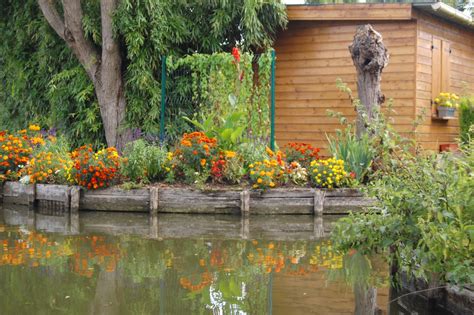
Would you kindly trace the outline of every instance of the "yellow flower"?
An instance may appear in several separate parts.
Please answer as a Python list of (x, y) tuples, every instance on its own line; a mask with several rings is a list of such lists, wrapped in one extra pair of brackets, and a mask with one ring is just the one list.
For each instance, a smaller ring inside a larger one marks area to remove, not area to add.
[(255, 165), (251, 164), (250, 163), (249, 168), (253, 168), (254, 166)]
[(266, 151), (269, 156), (271, 157), (275, 154), (274, 153), (270, 148), (266, 147)]
[(266, 172), (262, 170), (261, 172), (260, 170), (260, 176), (265, 176)]
[(269, 185), (270, 187), (274, 187), (275, 185), (275, 183), (274, 182), (270, 182)]
[(232, 158), (236, 156), (236, 152), (232, 151), (225, 151), (225, 154), (227, 158)]
[(258, 178), (257, 181), (257, 183), (261, 184), (263, 181), (261, 178)]
[(252, 175), (256, 174), (254, 173), (256, 172), (252, 170), (250, 173)]
[(34, 124), (30, 124), (32, 125), (29, 125), (29, 130), (34, 131), (39, 131), (41, 129), (40, 126)]

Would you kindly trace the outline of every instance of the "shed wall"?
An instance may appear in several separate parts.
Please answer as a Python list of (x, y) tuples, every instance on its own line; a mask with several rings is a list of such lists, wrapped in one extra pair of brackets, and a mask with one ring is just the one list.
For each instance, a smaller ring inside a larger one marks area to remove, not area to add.
[[(327, 153), (326, 133), (333, 134), (336, 128), (340, 128), (338, 120), (327, 116), (327, 109), (340, 112), (350, 119), (355, 119), (355, 111), (347, 95), (339, 91), (336, 86), (336, 79), (341, 78), (356, 93), (356, 72), (348, 48), (352, 41), (358, 25), (366, 24), (368, 21), (291, 21), (287, 30), (279, 35), (275, 47), (277, 55), (276, 84), (276, 140), (280, 146), (293, 141), (306, 142), (322, 148)], [(394, 125), (400, 132), (408, 132), (412, 130), (411, 123), (415, 117), (416, 59), (417, 30), (416, 21), (370, 21), (374, 28), (381, 33), (390, 56), (390, 61), (382, 76), (382, 91), (387, 99), (394, 98), (394, 108), (397, 113), (394, 117)]]
[(417, 67), (416, 90), (416, 111), (417, 115), (423, 114), (424, 118), (423, 122), (417, 129), (417, 139), (424, 148), (435, 151), (439, 150), (439, 144), (448, 143), (455, 143), (459, 133), (459, 123), (457, 119), (444, 121), (431, 118), (437, 114), (432, 108), (431, 101), (440, 92), (452, 92), (463, 95), (474, 93), (474, 36), (473, 32), (453, 24), (441, 20), (420, 12), (414, 12), (417, 19)]

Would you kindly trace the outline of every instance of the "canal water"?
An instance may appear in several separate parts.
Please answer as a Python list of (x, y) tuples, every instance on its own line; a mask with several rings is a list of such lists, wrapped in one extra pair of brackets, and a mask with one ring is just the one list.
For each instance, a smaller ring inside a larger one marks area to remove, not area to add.
[(145, 214), (81, 212), (79, 217), (72, 217), (61, 212), (51, 210), (33, 211), (17, 206), (5, 207), (0, 212), (0, 314), (225, 314), (353, 314), (355, 303), (353, 289), (354, 281), (366, 281), (377, 287), (377, 304), (381, 314), (388, 314), (387, 268), (380, 260), (354, 259), (358, 254), (342, 256), (336, 253), (327, 237), (333, 223), (338, 217), (316, 218), (312, 216), (257, 216), (244, 219), (238, 216), (188, 215), (161, 215), (154, 217)]

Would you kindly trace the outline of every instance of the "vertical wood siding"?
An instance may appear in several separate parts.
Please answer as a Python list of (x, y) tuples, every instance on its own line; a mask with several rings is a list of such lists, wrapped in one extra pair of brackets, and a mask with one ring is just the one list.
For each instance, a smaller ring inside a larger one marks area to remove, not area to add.
[[(276, 43), (277, 60), (276, 81), (276, 140), (280, 146), (292, 141), (307, 142), (322, 148), (325, 153), (327, 148), (326, 134), (333, 134), (336, 128), (341, 127), (336, 119), (328, 118), (326, 111), (331, 110), (341, 112), (349, 118), (355, 119), (355, 112), (346, 94), (339, 92), (336, 86), (336, 79), (340, 78), (349, 85), (356, 95), (356, 74), (348, 48), (352, 41), (357, 26), (368, 22), (360, 21), (345, 22), (307, 21), (291, 21), (287, 30), (280, 34)], [(415, 117), (416, 59), (417, 30), (415, 21), (370, 21), (375, 29), (381, 33), (390, 56), (389, 66), (382, 73), (382, 91), (387, 99), (394, 98), (394, 108), (397, 113), (394, 117), (394, 124), (399, 131), (408, 132), (412, 130), (411, 123)]]
[(453, 92), (459, 94), (474, 93), (474, 33), (459, 26), (441, 20), (420, 12), (414, 12), (417, 19), (417, 63), (416, 92), (416, 111), (417, 115), (424, 113), (424, 120), (417, 130), (417, 139), (424, 148), (435, 151), (439, 150), (439, 144), (448, 143), (454, 143), (459, 135), (459, 125), (458, 120), (441, 121), (430, 118), (435, 114), (430, 101), (440, 92)]

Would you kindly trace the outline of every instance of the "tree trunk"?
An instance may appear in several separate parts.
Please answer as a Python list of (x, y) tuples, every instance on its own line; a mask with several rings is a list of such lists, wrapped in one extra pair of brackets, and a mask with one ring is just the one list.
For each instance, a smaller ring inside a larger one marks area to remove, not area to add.
[(50, 25), (71, 49), (85, 70), (88, 76), (93, 83), (100, 108), (101, 116), (108, 146), (115, 147), (121, 152), (127, 142), (131, 140), (131, 131), (123, 127), (126, 108), (126, 101), (123, 89), (122, 59), (118, 41), (113, 31), (113, 13), (117, 8), (119, 0), (100, 0), (102, 46), (100, 51), (85, 37), (82, 22), (82, 15), (81, 0), (74, 0), (62, 1), (64, 17), (61, 17), (55, 5), (56, 0), (38, 0), (39, 5), (46, 19)]
[[(125, 146), (131, 139), (131, 131), (122, 127), (122, 123), (124, 122), (126, 106), (126, 101), (121, 87), (119, 91), (111, 90), (105, 90), (101, 88), (99, 89), (96, 88), (97, 96), (99, 104), (101, 116), (106, 137), (107, 145), (111, 147), (116, 147), (119, 152), (122, 152)], [(117, 82), (121, 82), (120, 78)]]
[(388, 63), (389, 58), (385, 47), (382, 41), (382, 37), (378, 32), (373, 29), (371, 25), (368, 24), (358, 27), (353, 42), (349, 47), (353, 62), (357, 71), (357, 81), (358, 95), (361, 105), (357, 110), (357, 135), (359, 136), (366, 131), (368, 125), (373, 118), (375, 113), (380, 105), (384, 102), (385, 98), (381, 91), (380, 85), (382, 70)]

